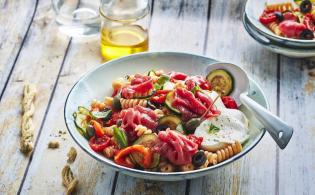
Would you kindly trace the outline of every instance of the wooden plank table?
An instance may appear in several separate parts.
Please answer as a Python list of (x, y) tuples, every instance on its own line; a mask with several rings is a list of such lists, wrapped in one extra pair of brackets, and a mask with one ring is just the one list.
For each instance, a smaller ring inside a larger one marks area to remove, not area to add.
[[(203, 1), (181, 0), (156, 0), (152, 2), (152, 19), (150, 29), (150, 51), (182, 51), (202, 54), (220, 60), (235, 63), (246, 69), (265, 91), (272, 111), (291, 124), (296, 129), (291, 141), (285, 150), (279, 150), (269, 135), (265, 136), (258, 146), (247, 155), (239, 160), (202, 178), (178, 182), (157, 182), (138, 179), (120, 174), (107, 168), (101, 163), (91, 158), (77, 146), (68, 134), (58, 137), (60, 131), (66, 131), (62, 114), (66, 95), (80, 75), (102, 62), (99, 52), (99, 38), (82, 39), (70, 38), (60, 33), (54, 21), (54, 14), (49, 1), (42, 0), (9, 1), (4, 0), (0, 2), (0, 149), (0, 194), (61, 194), (66, 192), (61, 182), (60, 172), (66, 161), (66, 155), (70, 147), (74, 146), (78, 152), (78, 158), (72, 166), (74, 173), (79, 179), (77, 194), (248, 194), (315, 194), (315, 132), (315, 76), (315, 65), (312, 59), (294, 59), (271, 53), (265, 50), (248, 36), (242, 25), (241, 19), (245, 1), (237, 0), (226, 1), (216, 0)], [(34, 152), (29, 156), (25, 156), (19, 152), (19, 142), (21, 103), (23, 84), (26, 80), (36, 84), (39, 92), (35, 102), (36, 110), (34, 121), (36, 127)], [(47, 150), (48, 141), (56, 139), (61, 142), (58, 150)]]

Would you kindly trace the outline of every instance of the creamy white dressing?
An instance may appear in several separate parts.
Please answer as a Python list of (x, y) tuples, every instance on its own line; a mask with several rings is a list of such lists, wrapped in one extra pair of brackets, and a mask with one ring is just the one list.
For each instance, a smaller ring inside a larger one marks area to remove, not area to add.
[[(208, 119), (201, 123), (194, 133), (196, 136), (203, 137), (203, 142), (201, 143), (201, 147), (209, 151), (215, 151), (224, 147), (228, 144), (233, 143), (236, 141), (243, 143), (249, 138), (248, 131), (248, 120), (244, 114), (240, 111), (236, 109), (229, 109), (225, 107), (220, 97), (214, 104), (221, 112), (220, 116)], [(206, 92), (212, 99), (216, 98), (218, 94), (213, 91), (211, 92)], [(209, 130), (211, 125), (220, 129), (213, 132)]]

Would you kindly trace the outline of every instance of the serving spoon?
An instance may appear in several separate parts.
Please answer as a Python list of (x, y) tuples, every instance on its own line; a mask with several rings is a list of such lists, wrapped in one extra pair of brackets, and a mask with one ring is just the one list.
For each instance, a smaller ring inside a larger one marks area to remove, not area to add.
[(262, 124), (266, 130), (271, 136), (281, 149), (285, 148), (289, 142), (292, 136), (293, 132), (293, 128), (286, 123), (281, 119), (259, 104), (249, 97), (248, 98), (249, 84), (249, 79), (246, 72), (238, 66), (233, 64), (227, 63), (217, 62), (212, 64), (207, 67), (207, 73), (217, 69), (222, 69), (227, 71), (231, 74), (234, 79), (234, 89), (230, 95), (235, 98), (238, 105), (242, 104), (250, 110), (254, 115)]

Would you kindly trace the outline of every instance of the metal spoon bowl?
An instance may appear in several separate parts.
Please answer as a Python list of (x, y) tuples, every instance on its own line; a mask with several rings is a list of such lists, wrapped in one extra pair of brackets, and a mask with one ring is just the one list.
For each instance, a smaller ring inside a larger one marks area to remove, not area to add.
[(289, 142), (293, 134), (293, 128), (286, 123), (281, 119), (275, 115), (265, 108), (260, 105), (249, 97), (248, 98), (249, 84), (249, 79), (247, 73), (243, 69), (236, 65), (229, 63), (224, 63), (218, 62), (220, 63), (215, 63), (208, 66), (207, 71), (208, 73), (214, 70), (218, 69), (222, 69), (228, 71), (232, 76), (234, 80), (233, 82), (234, 84), (232, 93), (230, 94), (236, 101), (238, 105), (242, 104), (249, 109), (258, 120), (259, 120), (281, 149), (285, 148)]

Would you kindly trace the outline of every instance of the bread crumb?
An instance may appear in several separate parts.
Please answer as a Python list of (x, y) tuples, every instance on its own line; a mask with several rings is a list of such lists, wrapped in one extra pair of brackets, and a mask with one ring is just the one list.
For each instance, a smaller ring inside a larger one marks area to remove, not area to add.
[(34, 100), (35, 100), (36, 92), (36, 86), (32, 84), (26, 83), (25, 83), (24, 87), (22, 105), (22, 113), (23, 111), (22, 117), (21, 128), (20, 147), (20, 151), (24, 153), (25, 154), (27, 154), (33, 150), (33, 145), (34, 145), (33, 141), (34, 133), (34, 126), (32, 118), (35, 111)]
[(65, 166), (62, 170), (62, 182), (64, 186), (65, 186), (67, 191), (66, 192), (67, 195), (69, 195), (73, 192), (74, 192), (75, 189), (78, 184), (78, 180), (74, 177), (73, 173), (69, 165), (65, 165)]
[(73, 163), (75, 161), (77, 154), (77, 152), (75, 148), (73, 147), (71, 147), (67, 155), (68, 157), (67, 163), (68, 162), (69, 163)]
[(59, 142), (57, 141), (50, 141), (48, 144), (48, 148), (53, 149), (59, 148)]

